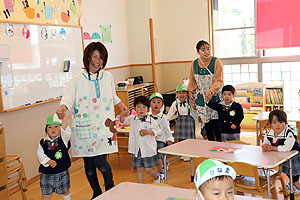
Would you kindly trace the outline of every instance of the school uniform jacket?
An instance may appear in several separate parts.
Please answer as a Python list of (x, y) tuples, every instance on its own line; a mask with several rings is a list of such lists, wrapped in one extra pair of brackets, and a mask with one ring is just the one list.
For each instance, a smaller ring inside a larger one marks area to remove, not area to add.
[[(223, 100), (216, 102), (209, 101), (207, 104), (209, 107), (217, 111), (218, 112), (219, 120), (219, 121), (222, 131), (220, 132), (225, 133), (240, 133), (240, 124), (244, 118), (242, 106), (238, 103), (233, 101), (230, 105), (226, 106)], [(236, 129), (232, 129), (231, 126), (232, 124), (236, 125), (237, 128)]]
[[(69, 156), (68, 151), (70, 148), (70, 142), (69, 142), (71, 134), (71, 130), (68, 126), (64, 131), (61, 127), (61, 135), (57, 136), (56, 138), (52, 139), (47, 135), (47, 136), (40, 140), (40, 143), (38, 147), (37, 153), (40, 164), (39, 168), (39, 172), (46, 174), (54, 174), (62, 172), (68, 169), (71, 165), (70, 157)], [(53, 168), (46, 163), (50, 160), (54, 160), (57, 164), (55, 168)]]
[[(136, 115), (133, 115), (126, 117), (124, 122), (119, 124), (125, 125), (123, 124), (130, 125), (129, 141), (128, 148), (128, 152), (135, 155), (135, 157), (137, 157), (139, 149), (140, 149), (142, 158), (149, 157), (153, 156), (157, 154), (157, 143), (155, 137), (161, 135), (161, 131), (156, 121), (150, 115), (146, 115), (146, 116), (141, 118)], [(139, 132), (141, 130), (144, 129), (149, 130), (154, 132), (154, 137), (153, 135), (149, 135), (141, 136)]]

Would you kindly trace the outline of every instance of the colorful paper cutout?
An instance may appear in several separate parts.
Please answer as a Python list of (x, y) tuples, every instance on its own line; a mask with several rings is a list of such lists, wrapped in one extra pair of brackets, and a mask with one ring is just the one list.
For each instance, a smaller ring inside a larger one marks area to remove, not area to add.
[(102, 42), (105, 43), (112, 43), (112, 36), (111, 29), (111, 25), (100, 25), (99, 28), (100, 26), (100, 31), (102, 38)]
[(61, 17), (62, 21), (67, 23), (70, 19), (70, 12), (68, 9), (66, 14), (66, 12), (61, 12)]
[(91, 40), (93, 38), (91, 38), (89, 33), (88, 32), (84, 32), (83, 34), (84, 40)]
[(73, 0), (72, 1), (70, 4), (70, 9), (75, 16), (76, 14), (76, 8), (75, 1)]
[(30, 31), (27, 25), (24, 25), (23, 29), (22, 30), (22, 34), (25, 39), (28, 39), (30, 36)]
[(37, 14), (37, 18), (40, 18), (40, 14), (38, 12)]
[(5, 27), (7, 36), (11, 37), (14, 36), (14, 26), (15, 25), (6, 23)]
[(98, 34), (100, 33), (94, 32), (91, 39), (101, 39), (100, 35)]
[(25, 4), (22, 0), (23, 7), (24, 7), (23, 11), (24, 11), (26, 16), (30, 19), (34, 19), (35, 15), (35, 9), (30, 7), (29, 6), (28, 2), (29, 1), (25, 0)]
[(50, 20), (51, 18), (52, 20), (53, 8), (50, 6), (46, 6), (46, 4), (47, 3), (43, 2), (45, 11), (45, 15), (46, 19)]
[(64, 40), (65, 40), (67, 36), (67, 34), (65, 28), (61, 28), (59, 34), (60, 32), (60, 35), (63, 41)]
[(6, 9), (10, 12), (14, 12), (14, 7), (15, 1), (13, 0), (4, 0), (4, 4)]
[(52, 29), (50, 30), (51, 36), (53, 39), (56, 39), (57, 33), (56, 29)]
[(41, 31), (41, 35), (42, 39), (47, 40), (48, 36), (48, 31), (46, 26), (43, 26)]

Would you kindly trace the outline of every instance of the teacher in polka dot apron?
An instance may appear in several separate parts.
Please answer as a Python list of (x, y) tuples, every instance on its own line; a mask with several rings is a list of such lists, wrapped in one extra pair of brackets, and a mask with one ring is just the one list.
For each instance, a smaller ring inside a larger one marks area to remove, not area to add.
[(81, 71), (74, 75), (67, 87), (60, 103), (60, 106), (57, 110), (57, 114), (61, 119), (70, 110), (72, 114), (72, 135), (71, 139), (72, 147), (72, 157), (83, 157), (84, 161), (86, 175), (91, 187), (93, 191), (92, 199), (98, 196), (102, 193), (97, 177), (96, 168), (100, 170), (104, 179), (106, 191), (114, 186), (112, 171), (107, 159), (107, 154), (117, 152), (118, 150), (116, 140), (116, 135), (111, 133), (104, 123), (107, 118), (115, 119), (114, 106), (115, 104), (123, 111), (128, 111), (127, 107), (120, 101), (116, 94), (114, 81), (110, 72), (104, 70), (108, 57), (108, 52), (105, 46), (99, 42), (91, 42), (84, 50), (83, 61), (84, 67)]
[(193, 61), (191, 68), (189, 82), (189, 89), (191, 102), (196, 104), (197, 113), (205, 128), (206, 133), (208, 140), (215, 141), (221, 141), (221, 135), (220, 128), (218, 120), (218, 113), (206, 105), (206, 102), (211, 101), (215, 102), (221, 99), (221, 89), (224, 83), (223, 78), (223, 67), (220, 59), (219, 59), (210, 55), (210, 46), (207, 41), (202, 40), (197, 43), (196, 48), (199, 58)]

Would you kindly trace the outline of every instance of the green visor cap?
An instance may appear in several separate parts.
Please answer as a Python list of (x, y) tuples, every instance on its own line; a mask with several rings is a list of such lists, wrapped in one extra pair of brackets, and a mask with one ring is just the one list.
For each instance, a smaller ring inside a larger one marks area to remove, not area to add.
[(157, 93), (153, 93), (150, 97), (150, 101), (154, 98), (159, 98), (163, 100), (163, 97), (160, 93), (156, 92)]
[(62, 125), (62, 120), (59, 119), (57, 115), (58, 114), (53, 114), (51, 115), (47, 118), (46, 125), (54, 125), (52, 124)]
[(187, 87), (182, 84), (179, 84), (176, 89), (176, 92), (181, 91), (187, 91), (188, 93), (188, 91)]

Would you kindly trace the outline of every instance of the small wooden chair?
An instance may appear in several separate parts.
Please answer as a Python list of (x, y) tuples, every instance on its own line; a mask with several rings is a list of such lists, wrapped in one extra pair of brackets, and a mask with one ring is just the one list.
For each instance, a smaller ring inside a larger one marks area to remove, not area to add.
[[(267, 181), (263, 171), (259, 171), (263, 169), (258, 169), (258, 167), (247, 163), (239, 162), (228, 162), (227, 165), (229, 165), (234, 168), (237, 174), (237, 178), (234, 180), (235, 184), (235, 191), (239, 192), (246, 193), (263, 196), (265, 198), (267, 198)], [(281, 168), (279, 171), (274, 171), (273, 169), (270, 175), (270, 185), (271, 193), (273, 196), (273, 198), (278, 199), (275, 183), (278, 178), (281, 182), (285, 198), (286, 197), (288, 196), (281, 172)]]
[(8, 184), (9, 194), (10, 196), (14, 194), (19, 191), (21, 192), (22, 198), (24, 200), (26, 200), (25, 191), (27, 191), (26, 182), (27, 181), (24, 168), (23, 163), (19, 155), (8, 155), (7, 157), (6, 155), (7, 160), (7, 164), (8, 180)]

